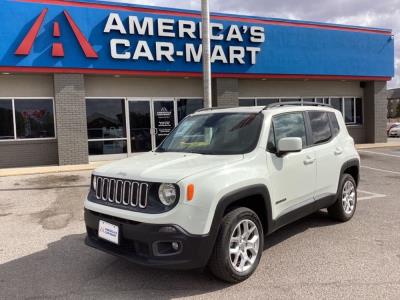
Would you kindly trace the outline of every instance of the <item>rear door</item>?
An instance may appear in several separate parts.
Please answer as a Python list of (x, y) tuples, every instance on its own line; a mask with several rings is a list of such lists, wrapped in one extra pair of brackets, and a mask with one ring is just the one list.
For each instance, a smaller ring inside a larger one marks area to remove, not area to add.
[[(267, 164), (270, 186), (274, 218), (278, 217), (305, 205), (313, 203), (314, 199), (314, 192), (316, 180), (316, 161), (314, 149), (308, 147), (308, 143), (306, 131), (305, 116), (303, 112), (281, 114), (273, 117), (267, 148)], [(298, 137), (302, 138), (303, 144), (303, 151), (296, 153), (290, 153), (281, 157), (276, 155), (276, 146), (279, 140), (285, 137)]]
[[(341, 165), (341, 158), (343, 150), (336, 137), (338, 134), (339, 127), (337, 123), (335, 114), (331, 112), (321, 111), (307, 111), (309, 126), (311, 133), (311, 138), (316, 158), (316, 164), (317, 170), (315, 196), (316, 200), (317, 200), (336, 193)], [(337, 125), (331, 124), (331, 117), (335, 120)]]

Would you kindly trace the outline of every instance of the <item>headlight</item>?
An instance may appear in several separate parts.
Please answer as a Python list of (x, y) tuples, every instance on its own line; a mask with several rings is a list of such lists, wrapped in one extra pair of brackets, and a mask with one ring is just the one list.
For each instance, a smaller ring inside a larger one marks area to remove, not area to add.
[(172, 184), (166, 184), (164, 183), (160, 185), (158, 193), (160, 201), (165, 205), (168, 206), (170, 206), (174, 204), (177, 198), (177, 192), (175, 186)]
[(97, 177), (93, 175), (92, 176), (92, 187), (93, 191), (96, 191), (97, 185)]

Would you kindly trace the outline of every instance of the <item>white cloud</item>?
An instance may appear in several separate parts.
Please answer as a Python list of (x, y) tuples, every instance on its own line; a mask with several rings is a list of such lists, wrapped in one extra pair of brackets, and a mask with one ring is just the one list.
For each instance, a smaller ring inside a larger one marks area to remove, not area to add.
[[(210, 0), (211, 11), (222, 13), (231, 13), (262, 16), (269, 17), (315, 21), (364, 26), (387, 28), (392, 29), (395, 36), (395, 59), (396, 77), (387, 85), (390, 87), (400, 87), (400, 41), (396, 41), (400, 39), (400, 0), (338, 0), (334, 1), (326, 0), (321, 0), (317, 2), (314, 0), (287, 0), (283, 1), (269, 0)], [(200, 0), (116, 0), (114, 2), (121, 2), (137, 4), (200, 10)]]

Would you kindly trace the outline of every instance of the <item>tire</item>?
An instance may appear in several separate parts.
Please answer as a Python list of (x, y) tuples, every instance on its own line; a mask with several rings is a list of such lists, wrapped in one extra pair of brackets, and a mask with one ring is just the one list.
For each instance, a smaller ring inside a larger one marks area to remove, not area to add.
[[(337, 195), (337, 199), (335, 203), (330, 207), (328, 207), (328, 212), (329, 216), (333, 219), (341, 222), (345, 222), (351, 219), (355, 212), (357, 204), (357, 186), (355, 181), (353, 177), (349, 174), (343, 174), (340, 180)], [(347, 199), (345, 194), (350, 194), (354, 192), (353, 196), (350, 195)]]
[[(262, 225), (259, 218), (255, 212), (247, 208), (241, 207), (232, 211), (225, 215), (222, 221), (216, 242), (208, 264), (209, 269), (214, 276), (224, 281), (231, 283), (237, 283), (245, 280), (250, 277), (257, 267), (259, 263), (262, 254), (264, 243), (264, 235)], [(246, 234), (245, 226), (247, 225), (251, 232), (250, 235)], [(258, 249), (255, 254), (255, 249), (257, 248), (256, 235), (258, 235)], [(236, 256), (236, 269), (234, 266)], [(231, 249), (235, 253), (230, 254)], [(242, 266), (242, 261), (245, 264)], [(248, 259), (243, 259), (245, 257)]]

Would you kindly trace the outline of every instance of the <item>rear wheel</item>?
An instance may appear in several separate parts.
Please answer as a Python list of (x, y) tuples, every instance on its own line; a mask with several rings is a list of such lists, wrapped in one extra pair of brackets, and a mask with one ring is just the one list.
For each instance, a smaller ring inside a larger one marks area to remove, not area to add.
[(218, 278), (231, 283), (236, 283), (246, 280), (254, 272), (258, 265), (263, 251), (263, 229), (260, 220), (255, 212), (247, 208), (237, 208), (226, 215), (223, 219), (216, 243), (211, 257), (209, 263), (209, 267), (212, 273)]
[(357, 203), (357, 190), (355, 181), (353, 177), (349, 174), (343, 174), (341, 178), (337, 195), (337, 200), (332, 206), (328, 208), (328, 212), (331, 217), (336, 220), (343, 222), (350, 220), (353, 216), (355, 212)]

